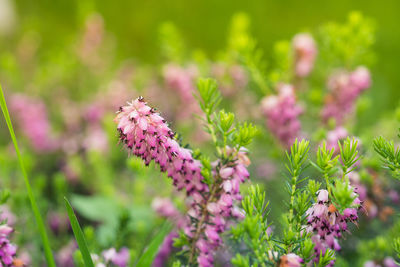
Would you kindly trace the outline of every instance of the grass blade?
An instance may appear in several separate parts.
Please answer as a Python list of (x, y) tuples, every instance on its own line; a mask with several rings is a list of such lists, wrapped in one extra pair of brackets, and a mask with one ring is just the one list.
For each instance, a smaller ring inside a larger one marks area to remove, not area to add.
[(136, 266), (145, 267), (150, 267), (159, 249), (159, 248), (164, 240), (164, 239), (170, 232), (172, 227), (170, 223), (166, 222), (167, 223), (164, 223), (160, 230), (146, 249), (139, 259), (136, 265)]
[(25, 167), (18, 145), (16, 137), (14, 131), (9, 113), (7, 107), (3, 91), (0, 84), (0, 105), (7, 125), (10, 133), (19, 162), (25, 183), (29, 200), (31, 205), (40, 235), (41, 237), (47, 263), (48, 267), (56, 267), (55, 263), (50, 246), (44, 223), (32, 191), (27, 174)]
[(89, 251), (87, 245), (84, 235), (78, 221), (72, 208), (68, 200), (64, 196), (64, 199), (71, 225), (75, 238), (77, 242), (84, 261), (85, 267), (94, 267), (94, 265)]

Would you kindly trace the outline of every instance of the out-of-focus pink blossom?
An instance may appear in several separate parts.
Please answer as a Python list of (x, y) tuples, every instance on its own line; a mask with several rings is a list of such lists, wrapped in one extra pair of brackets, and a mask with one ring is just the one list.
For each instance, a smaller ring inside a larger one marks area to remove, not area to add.
[(83, 147), (88, 150), (92, 151), (96, 151), (103, 152), (103, 153), (107, 152), (109, 147), (108, 144), (108, 138), (104, 129), (99, 126), (93, 126), (88, 128), (87, 131), (88, 132), (86, 136), (83, 141)]
[(168, 257), (169, 257), (173, 249), (173, 239), (178, 237), (179, 235), (175, 232), (174, 231), (167, 235), (168, 236), (164, 239), (163, 243), (160, 248), (156, 257), (153, 262), (152, 267), (160, 267), (167, 266)]
[(298, 117), (302, 113), (303, 109), (297, 104), (293, 86), (288, 84), (280, 84), (278, 87), (278, 95), (273, 95), (265, 97), (262, 101), (261, 105), (262, 111), (266, 118), (267, 126), (274, 136), (279, 139), (282, 144), (286, 147), (290, 147), (300, 132), (301, 124)]
[(328, 81), (328, 87), (330, 91), (326, 99), (324, 107), (322, 111), (322, 117), (325, 122), (332, 118), (335, 119), (337, 125), (342, 125), (346, 117), (353, 112), (354, 106), (357, 99), (363, 91), (365, 91), (371, 84), (370, 74), (367, 68), (361, 66), (352, 72), (340, 71), (331, 76)]
[(295, 72), (298, 77), (303, 77), (308, 76), (312, 69), (314, 65), (315, 58), (317, 53), (317, 50), (315, 42), (311, 35), (307, 33), (301, 33), (296, 35), (293, 39), (292, 43), (294, 51), (295, 61), (294, 65), (295, 67)]
[(176, 209), (174, 205), (169, 198), (165, 198), (155, 197), (152, 202), (152, 206), (153, 210), (161, 216), (168, 218), (172, 218), (175, 217), (179, 215), (179, 211)]
[(57, 148), (57, 143), (53, 136), (51, 132), (51, 127), (48, 119), (47, 112), (46, 108), (43, 102), (38, 99), (31, 98), (27, 96), (20, 94), (16, 94), (11, 97), (10, 106), (11, 114), (16, 117), (17, 123), (23, 132), (31, 143), (33, 148), (38, 152), (44, 153), (45, 152), (50, 152)]
[(286, 255), (282, 255), (280, 259), (280, 265), (278, 266), (293, 267), (301, 267), (304, 260), (300, 257), (297, 255), (293, 253), (290, 253)]
[(16, 221), (16, 217), (14, 214), (7, 205), (1, 205), (0, 208), (0, 222), (6, 222), (7, 224), (8, 225), (12, 227), (15, 225)]
[(219, 84), (219, 87), (223, 95), (227, 97), (235, 95), (236, 93), (245, 88), (248, 83), (248, 75), (243, 67), (239, 65), (229, 65), (222, 63), (218, 63), (213, 65), (211, 71), (213, 76), (215, 77)]
[(58, 267), (73, 267), (75, 266), (74, 262), (73, 255), (77, 248), (78, 248), (76, 243), (74, 242), (76, 241), (72, 241), (70, 242), (59, 250), (56, 255), (56, 262)]
[(98, 52), (98, 50), (103, 40), (104, 36), (104, 24), (102, 16), (98, 14), (92, 14), (87, 18), (82, 40), (77, 52), (83, 63), (84, 63), (90, 66), (97, 66), (101, 62), (101, 58)]
[(163, 74), (166, 86), (168, 88), (177, 92), (179, 96), (180, 100), (180, 106), (179, 111), (176, 115), (182, 119), (186, 119), (192, 116), (193, 113), (199, 113), (199, 108), (197, 102), (195, 101), (194, 94), (196, 92), (195, 85), (195, 79), (198, 75), (198, 71), (196, 65), (190, 65), (185, 68), (172, 63), (166, 65), (163, 69)]
[(128, 248), (124, 247), (119, 250), (118, 252), (115, 248), (111, 248), (102, 252), (102, 257), (104, 258), (105, 264), (110, 263), (112, 263), (114, 267), (115, 266), (121, 267), (125, 267), (128, 265), (130, 257), (130, 253)]
[(348, 135), (348, 134), (347, 130), (343, 127), (339, 126), (340, 127), (336, 127), (335, 129), (328, 132), (326, 137), (327, 145), (327, 149), (331, 149), (334, 148), (335, 154), (339, 153), (339, 148), (338, 141), (339, 141), (347, 137)]
[(69, 220), (66, 214), (54, 212), (49, 212), (47, 216), (47, 221), (50, 228), (56, 235), (62, 232), (64, 232), (69, 229), (70, 224)]
[(191, 65), (187, 68), (184, 68), (172, 63), (164, 66), (163, 73), (164, 77), (167, 87), (177, 91), (183, 103), (194, 102), (193, 94), (195, 91), (195, 79), (198, 74), (197, 68), (193, 65)]

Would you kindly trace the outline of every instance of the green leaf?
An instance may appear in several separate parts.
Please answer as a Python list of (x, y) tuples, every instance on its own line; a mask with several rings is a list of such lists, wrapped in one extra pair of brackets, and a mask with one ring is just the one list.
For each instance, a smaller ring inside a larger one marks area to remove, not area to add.
[(20, 166), (23, 176), (29, 200), (31, 204), (31, 208), (32, 208), (42, 242), (44, 250), (46, 261), (49, 267), (56, 267), (55, 262), (52, 253), (46, 230), (44, 223), (32, 191), (30, 184), (25, 167), (23, 159), (19, 149), (16, 137), (14, 131), (9, 113), (3, 91), (0, 84), (0, 106), (10, 133), (14, 146), (19, 162)]
[(170, 223), (166, 222), (167, 223), (164, 223), (160, 230), (146, 249), (139, 259), (136, 265), (136, 266), (145, 267), (150, 267), (163, 241), (166, 236), (166, 235), (170, 233), (172, 227)]
[(77, 242), (84, 261), (85, 267), (94, 267), (94, 266), (89, 250), (88, 250), (85, 238), (81, 228), (78, 222), (74, 212), (69, 202), (68, 202), (67, 198), (64, 197), (64, 199), (71, 225), (75, 237)]

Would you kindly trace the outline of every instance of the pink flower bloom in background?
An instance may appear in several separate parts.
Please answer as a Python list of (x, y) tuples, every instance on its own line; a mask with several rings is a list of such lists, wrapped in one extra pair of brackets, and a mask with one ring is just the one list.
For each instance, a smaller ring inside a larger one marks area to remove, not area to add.
[(108, 138), (106, 134), (106, 133), (100, 125), (97, 126), (96, 125), (89, 127), (87, 130), (88, 133), (82, 141), (82, 144), (85, 149), (92, 151), (98, 151), (104, 153), (108, 152), (109, 146)]
[(1, 205), (0, 208), (0, 222), (5, 221), (9, 226), (13, 227), (16, 222), (16, 217), (14, 214), (7, 205)]
[(177, 92), (180, 99), (180, 105), (185, 107), (180, 109), (179, 108), (178, 116), (184, 119), (188, 118), (194, 113), (199, 113), (199, 108), (197, 102), (196, 102), (193, 94), (196, 93), (195, 80), (198, 75), (198, 71), (196, 65), (190, 65), (185, 68), (172, 63), (165, 65), (163, 69), (163, 74), (165, 82), (166, 87)]
[(18, 125), (29, 140), (33, 148), (38, 152), (44, 153), (54, 151), (57, 147), (57, 143), (53, 136), (51, 132), (51, 128), (50, 123), (48, 119), (47, 112), (46, 108), (43, 102), (38, 99), (34, 99), (21, 94), (17, 94), (10, 97), (10, 106), (11, 114), (14, 115), (17, 121)]
[(213, 65), (211, 70), (212, 74), (217, 80), (219, 84), (219, 87), (223, 95), (227, 97), (232, 96), (238, 93), (242, 89), (244, 89), (247, 85), (249, 80), (248, 75), (246, 71), (242, 66), (238, 65), (228, 65), (224, 63), (217, 63)]
[(395, 267), (399, 266), (396, 262), (392, 257), (385, 257), (382, 264), (378, 263), (374, 261), (370, 260), (364, 263), (364, 267)]
[(75, 241), (70, 241), (69, 243), (60, 249), (57, 253), (55, 257), (56, 261), (58, 267), (75, 267), (73, 255), (74, 253), (78, 248), (78, 247)]
[(112, 266), (124, 267), (128, 266), (128, 264), (130, 257), (130, 253), (128, 248), (124, 247), (117, 251), (115, 248), (111, 248), (102, 252), (102, 255), (104, 259), (106, 264), (108, 263), (112, 263), (114, 265)]
[(167, 266), (167, 262), (170, 255), (173, 249), (174, 238), (178, 238), (178, 233), (174, 232), (174, 231), (167, 235), (167, 236), (164, 240), (158, 252), (158, 253), (153, 262), (152, 267), (160, 267)]
[(294, 52), (295, 62), (294, 64), (295, 68), (295, 72), (296, 76), (301, 77), (307, 77), (313, 68), (315, 59), (317, 52), (316, 44), (313, 38), (310, 34), (306, 33), (301, 33), (296, 35), (293, 39), (292, 44)]
[(49, 212), (47, 215), (47, 222), (50, 228), (53, 232), (56, 236), (57, 235), (68, 230), (70, 226), (70, 222), (67, 215), (64, 213), (59, 213), (52, 211), (54, 212)]
[(157, 197), (153, 199), (152, 204), (152, 209), (158, 214), (163, 217), (168, 218), (173, 218), (179, 216), (180, 214), (179, 212), (169, 198), (163, 198)]
[(194, 102), (193, 94), (195, 91), (195, 79), (198, 74), (197, 68), (195, 65), (191, 65), (187, 68), (184, 68), (172, 63), (165, 66), (163, 70), (163, 74), (167, 87), (177, 91), (183, 103)]
[(369, 88), (371, 83), (370, 74), (367, 68), (360, 66), (352, 72), (340, 71), (331, 76), (328, 81), (328, 87), (330, 91), (326, 99), (324, 107), (322, 111), (322, 117), (325, 122), (332, 118), (335, 119), (337, 125), (342, 125), (346, 117), (353, 112), (355, 103), (362, 92)]
[(328, 132), (326, 138), (327, 143), (326, 147), (330, 150), (330, 149), (334, 148), (335, 154), (338, 154), (339, 152), (339, 148), (338, 141), (339, 141), (347, 137), (348, 135), (348, 134), (347, 130), (343, 127), (339, 126), (340, 127), (336, 127), (335, 129)]
[(290, 253), (286, 255), (282, 255), (280, 259), (280, 265), (278, 266), (287, 267), (301, 267), (304, 262), (304, 260), (300, 257), (297, 255), (293, 253)]
[(100, 55), (98, 50), (102, 43), (104, 38), (104, 22), (102, 16), (99, 14), (93, 14), (88, 17), (86, 21), (85, 30), (83, 34), (81, 42), (78, 48), (77, 53), (80, 58), (82, 62), (92, 67), (97, 67), (102, 63), (102, 59)]
[(301, 124), (298, 117), (302, 113), (303, 109), (297, 104), (293, 86), (288, 84), (280, 84), (278, 87), (278, 95), (267, 96), (262, 100), (261, 107), (263, 113), (266, 118), (266, 122), (268, 127), (271, 132), (285, 147), (289, 147), (294, 141), (296, 137), (300, 134)]

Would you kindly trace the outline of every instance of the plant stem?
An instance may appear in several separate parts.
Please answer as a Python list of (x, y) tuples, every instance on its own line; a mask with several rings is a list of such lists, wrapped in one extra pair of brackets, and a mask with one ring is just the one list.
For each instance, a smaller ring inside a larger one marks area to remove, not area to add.
[(189, 265), (193, 262), (195, 254), (196, 254), (196, 243), (197, 241), (200, 237), (202, 230), (203, 225), (208, 215), (208, 212), (207, 207), (208, 203), (213, 201), (218, 185), (217, 183), (214, 183), (211, 190), (209, 197), (207, 198), (205, 202), (202, 206), (202, 209), (203, 213), (197, 225), (196, 233), (192, 239), (189, 260)]
[(22, 172), (27, 192), (36, 221), (38, 228), (42, 241), (46, 260), (49, 267), (56, 267), (55, 263), (50, 246), (44, 223), (32, 191), (23, 160), (18, 145), (16, 137), (14, 131), (9, 113), (7, 107), (3, 91), (0, 84), (0, 93), (1, 91), (0, 100), (0, 105), (10, 133), (19, 162), (20, 167)]

